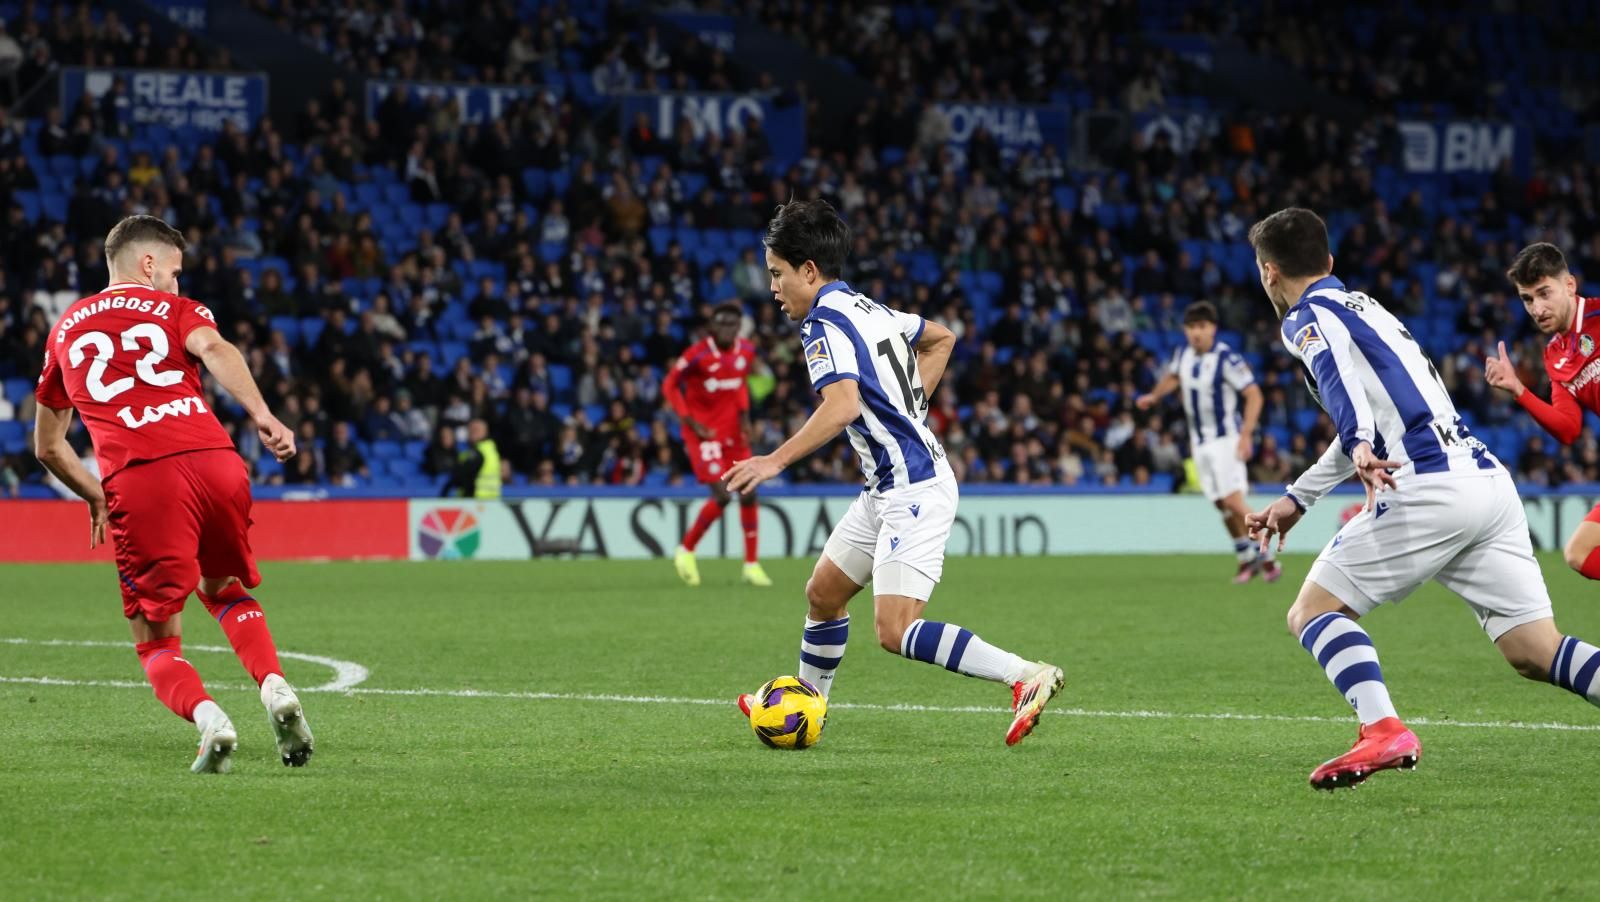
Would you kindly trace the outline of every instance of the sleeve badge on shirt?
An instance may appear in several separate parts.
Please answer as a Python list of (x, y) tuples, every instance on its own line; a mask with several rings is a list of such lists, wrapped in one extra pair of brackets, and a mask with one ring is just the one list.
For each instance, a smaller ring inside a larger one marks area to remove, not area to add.
[(820, 336), (805, 345), (805, 359), (811, 376), (814, 380), (830, 373), (835, 369), (825, 335)]
[(1316, 350), (1326, 348), (1326, 343), (1316, 323), (1309, 323), (1300, 329), (1293, 338), (1292, 343), (1302, 357), (1308, 356)]
[(1579, 345), (1579, 349), (1582, 356), (1587, 357), (1594, 353), (1595, 347), (1595, 341), (1592, 335), (1586, 333), (1580, 336)]

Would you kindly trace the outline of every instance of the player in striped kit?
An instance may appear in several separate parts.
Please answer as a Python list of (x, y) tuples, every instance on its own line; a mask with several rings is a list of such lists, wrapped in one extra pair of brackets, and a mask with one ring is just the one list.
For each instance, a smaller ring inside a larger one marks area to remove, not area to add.
[(1136, 407), (1147, 411), (1172, 391), (1179, 391), (1189, 428), (1191, 451), (1204, 495), (1222, 513), (1224, 525), (1232, 540), (1238, 566), (1234, 582), (1242, 585), (1258, 573), (1268, 582), (1275, 582), (1282, 574), (1271, 547), (1264, 551), (1246, 535), (1245, 518), (1250, 512), (1245, 497), (1249, 487), (1246, 465), (1252, 453), (1252, 440), (1263, 404), (1263, 396), (1247, 363), (1227, 344), (1217, 340), (1217, 310), (1210, 302), (1201, 301), (1192, 304), (1184, 311), (1185, 346), (1175, 352), (1164, 373), (1151, 392), (1136, 399)]
[[(873, 584), (875, 632), (880, 645), (888, 652), (1012, 686), (1014, 716), (1005, 739), (1012, 746), (1032, 731), (1046, 703), (1060, 690), (1065, 677), (1055, 665), (1028, 661), (992, 645), (957, 625), (922, 619), (925, 606), (941, 576), (945, 547), (956, 515), (957, 483), (940, 443), (925, 424), (929, 398), (942, 377), (955, 340), (951, 331), (919, 316), (894, 311), (854, 291), (838, 277), (851, 244), (850, 230), (824, 201), (796, 201), (780, 207), (764, 241), (773, 294), (791, 320), (801, 321), (801, 338), (810, 378), (823, 400), (806, 424), (774, 453), (737, 462), (724, 477), (730, 490), (744, 494), (846, 431), (862, 462), (866, 485), (831, 534), (805, 589), (809, 607), (801, 644), (799, 676), (828, 694), (845, 649), (849, 626), (848, 603), (869, 580)], [(739, 706), (748, 716), (751, 696), (740, 696)]]
[(1252, 536), (1265, 544), (1276, 534), (1279, 544), (1308, 507), (1354, 472), (1367, 487), (1366, 507), (1340, 530), (1315, 561), (1288, 615), (1288, 626), (1354, 709), (1362, 725), (1352, 750), (1317, 767), (1309, 778), (1315, 788), (1330, 789), (1358, 784), (1377, 770), (1416, 765), (1421, 744), (1395, 713), (1371, 639), (1355, 621), (1385, 602), (1399, 602), (1431, 578), (1462, 597), (1508, 662), (1525, 678), (1552, 681), (1600, 706), (1600, 648), (1561, 633), (1555, 627), (1550, 599), (1532, 551), (1525, 514), (1512, 477), (1463, 424), (1433, 365), (1399, 321), (1368, 295), (1350, 290), (1333, 275), (1325, 224), (1310, 210), (1290, 208), (1267, 217), (1250, 230), (1263, 286), (1282, 321), (1281, 336), (1290, 353), (1305, 365), (1308, 385), (1338, 426), (1338, 439), (1277, 501), (1248, 518)]

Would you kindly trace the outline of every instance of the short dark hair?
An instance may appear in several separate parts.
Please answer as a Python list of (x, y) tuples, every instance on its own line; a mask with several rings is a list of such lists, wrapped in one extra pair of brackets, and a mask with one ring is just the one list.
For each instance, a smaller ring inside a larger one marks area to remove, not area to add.
[(836, 278), (840, 275), (852, 241), (850, 229), (830, 204), (823, 200), (799, 200), (780, 205), (769, 224), (763, 244), (777, 256), (797, 268), (809, 260), (814, 263), (824, 278)]
[(717, 305), (712, 311), (711, 318), (713, 321), (720, 316), (731, 315), (743, 321), (744, 311), (742, 307), (735, 303), (728, 302)]
[(1556, 245), (1546, 242), (1537, 242), (1526, 247), (1518, 253), (1506, 273), (1509, 280), (1518, 288), (1525, 288), (1533, 286), (1547, 277), (1558, 277), (1568, 272), (1567, 262), (1562, 251)]
[(1190, 304), (1185, 309), (1183, 317), (1183, 325), (1187, 326), (1195, 323), (1208, 322), (1214, 325), (1218, 323), (1218, 313), (1216, 307), (1210, 302), (1202, 300)]
[(147, 215), (133, 215), (123, 219), (110, 230), (104, 244), (105, 254), (108, 260), (114, 260), (128, 247), (139, 242), (154, 242), (167, 244), (181, 251), (186, 250), (187, 242), (182, 233), (158, 217)]
[(1304, 208), (1291, 207), (1279, 211), (1254, 224), (1248, 232), (1248, 239), (1262, 263), (1274, 263), (1287, 278), (1301, 278), (1328, 273), (1329, 243), (1326, 224), (1315, 212)]

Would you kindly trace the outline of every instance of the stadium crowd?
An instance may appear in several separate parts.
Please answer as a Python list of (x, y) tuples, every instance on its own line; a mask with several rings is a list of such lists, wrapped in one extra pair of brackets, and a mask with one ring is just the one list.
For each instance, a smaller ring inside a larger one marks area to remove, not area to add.
[[(1138, 26), (1129, 3), (1066, 5), (1027, 19), (1003, 5), (986, 24), (935, 16), (932, 28), (907, 32), (873, 6), (851, 30), (790, 4), (759, 5), (763, 20), (866, 76), (880, 91), (851, 129), (823, 135), (785, 172), (760, 128), (697, 142), (688, 127), (657, 135), (645, 119), (617, 127), (596, 100), (621, 86), (762, 87), (697, 39), (671, 46), (620, 6), (611, 20), (554, 3), (528, 23), (503, 4), (471, 24), (450, 21), (450, 4), (337, 4), (280, 0), (261, 7), (355, 70), (388, 77), (567, 84), (526, 97), (492, 123), (468, 124), (453, 103), (392, 90), (369, 119), (347, 85), (335, 83), (295, 119), (213, 137), (129, 129), (113, 104), (84, 104), (39, 123), (0, 120), (0, 377), (35, 377), (52, 317), (106, 281), (98, 240), (121, 215), (151, 212), (179, 225), (190, 238), (183, 292), (208, 303), (307, 452), (278, 468), (224, 398), (219, 409), (261, 482), (437, 488), (451, 470), (470, 421), (488, 421), (515, 484), (676, 484), (690, 477), (673, 417), (660, 397), (662, 373), (704, 330), (714, 304), (738, 301), (763, 364), (750, 380), (758, 454), (800, 426), (812, 405), (795, 329), (771, 302), (758, 234), (777, 204), (790, 197), (827, 197), (856, 233), (847, 280), (871, 297), (946, 322), (958, 335), (957, 353), (929, 416), (964, 482), (1116, 486), (1182, 483), (1188, 434), (1177, 406), (1139, 413), (1131, 400), (1150, 386), (1178, 340), (1183, 306), (1204, 297), (1220, 308), (1225, 339), (1253, 365), (1267, 397), (1253, 479), (1282, 483), (1313, 459), (1334, 431), (1301, 388), (1256, 280), (1243, 231), (1260, 216), (1292, 203), (1321, 210), (1337, 239), (1338, 273), (1406, 317), (1474, 427), (1532, 483), (1600, 482), (1600, 451), (1589, 429), (1570, 450), (1555, 447), (1482, 380), (1484, 350), (1508, 339), (1528, 385), (1542, 384), (1538, 343), (1501, 273), (1522, 243), (1546, 238), (1566, 248), (1579, 272), (1600, 275), (1600, 179), (1592, 166), (1554, 156), (1530, 181), (1504, 171), (1439, 186), (1400, 176), (1392, 103), (1353, 123), (1237, 110), (1197, 136), (1131, 130), (1102, 168), (1072, 171), (1055, 147), (1009, 156), (981, 129), (956, 156), (934, 101), (1048, 102), (1063, 95), (1133, 115), (1193, 91), (1171, 53), (1136, 54), (1122, 38)], [(20, 31), (47, 57), (154, 52), (115, 45), (87, 50), (29, 15)], [(793, 482), (858, 479), (851, 453), (840, 445), (784, 475)], [(0, 464), (0, 491), (40, 475), (30, 456), (15, 446)], [(29, 420), (32, 400), (9, 389), (0, 399), (0, 420)], [(75, 179), (40, 178), (40, 161), (81, 157)], [(57, 216), (36, 198), (53, 187), (68, 198)], [(107, 13), (99, 32), (127, 34)]]

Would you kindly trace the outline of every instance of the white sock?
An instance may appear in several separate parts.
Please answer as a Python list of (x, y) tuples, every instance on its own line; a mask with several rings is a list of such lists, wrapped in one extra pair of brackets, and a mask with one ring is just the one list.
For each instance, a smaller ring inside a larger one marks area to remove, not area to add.
[(1341, 613), (1330, 612), (1313, 619), (1303, 630), (1300, 637), (1301, 644), (1317, 661), (1329, 679), (1352, 707), (1363, 725), (1369, 725), (1383, 719), (1397, 716), (1382, 675), (1377, 654), (1369, 636), (1357, 623)]
[(901, 654), (905, 657), (936, 665), (974, 677), (1010, 684), (1020, 681), (1028, 666), (1027, 662), (1018, 656), (989, 644), (969, 631), (956, 625), (918, 619), (909, 626), (901, 642)]
[(218, 705), (212, 700), (204, 700), (197, 705), (193, 712), (193, 719), (198, 731), (203, 733), (209, 724), (216, 718), (226, 719), (226, 715)]

